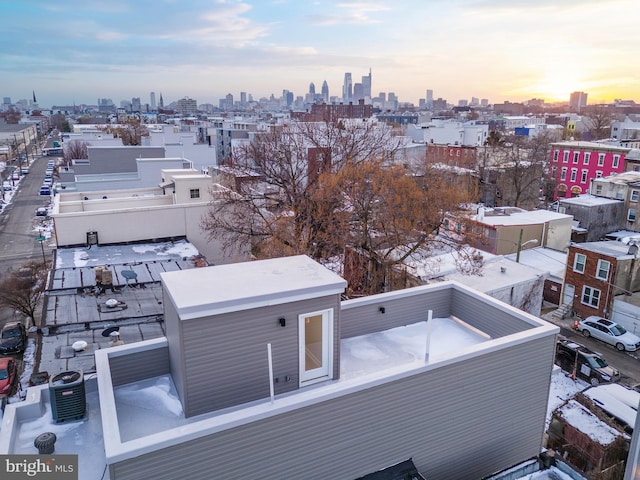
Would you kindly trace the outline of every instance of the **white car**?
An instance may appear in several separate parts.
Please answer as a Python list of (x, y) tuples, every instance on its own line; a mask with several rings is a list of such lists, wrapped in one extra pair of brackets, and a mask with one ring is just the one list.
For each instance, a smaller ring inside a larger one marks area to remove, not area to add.
[(621, 351), (635, 351), (640, 349), (640, 337), (629, 332), (622, 326), (614, 322), (598, 316), (590, 316), (579, 322), (578, 329), (586, 337), (592, 337), (614, 346)]

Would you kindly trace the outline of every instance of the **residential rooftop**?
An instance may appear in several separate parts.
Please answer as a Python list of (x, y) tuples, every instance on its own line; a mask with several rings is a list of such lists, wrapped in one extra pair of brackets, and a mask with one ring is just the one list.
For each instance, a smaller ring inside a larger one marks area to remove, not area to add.
[(574, 197), (569, 198), (565, 198), (558, 200), (563, 204), (570, 204), (584, 206), (593, 206), (613, 204), (618, 203), (622, 203), (621, 200), (612, 199), (593, 195), (589, 194), (584, 194)]

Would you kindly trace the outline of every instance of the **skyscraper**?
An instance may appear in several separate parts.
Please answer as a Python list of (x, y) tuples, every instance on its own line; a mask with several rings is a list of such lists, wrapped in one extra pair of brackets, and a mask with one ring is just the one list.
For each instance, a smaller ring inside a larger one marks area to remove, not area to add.
[(150, 92), (150, 107), (152, 111), (155, 111), (157, 108), (155, 93), (156, 92)]
[(426, 107), (429, 111), (430, 110), (433, 108), (433, 90), (428, 89), (427, 91), (426, 89)]
[(140, 97), (133, 97), (131, 101), (131, 111), (134, 112), (140, 112), (141, 110), (141, 101)]
[(587, 105), (587, 93), (583, 92), (573, 92), (570, 96), (569, 106), (574, 111), (578, 112)]
[(348, 103), (352, 98), (353, 94), (352, 89), (352, 82), (351, 73), (347, 72), (348, 73), (345, 73), (343, 86), (342, 97), (344, 103)]
[(322, 98), (325, 103), (328, 103), (329, 101), (329, 88), (326, 80), (324, 80), (322, 85), (321, 92)]
[(372, 81), (371, 68), (368, 75), (362, 77), (362, 93), (364, 98), (368, 98), (370, 99), (372, 95), (371, 94)]
[(159, 108), (159, 109), (163, 109), (164, 107), (163, 99), (162, 94), (160, 91)]
[(315, 96), (315, 86), (313, 82), (311, 82), (309, 86), (309, 94), (313, 96)]

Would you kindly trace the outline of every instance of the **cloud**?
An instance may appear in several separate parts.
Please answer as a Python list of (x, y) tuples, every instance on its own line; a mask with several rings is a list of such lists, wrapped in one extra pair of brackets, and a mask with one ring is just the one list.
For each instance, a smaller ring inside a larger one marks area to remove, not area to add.
[(355, 2), (340, 2), (334, 6), (342, 11), (334, 15), (320, 14), (310, 14), (305, 17), (306, 21), (313, 25), (322, 26), (331, 26), (345, 24), (373, 24), (382, 23), (384, 19), (378, 18), (374, 18), (369, 14), (390, 11), (390, 7), (381, 3), (353, 1)]

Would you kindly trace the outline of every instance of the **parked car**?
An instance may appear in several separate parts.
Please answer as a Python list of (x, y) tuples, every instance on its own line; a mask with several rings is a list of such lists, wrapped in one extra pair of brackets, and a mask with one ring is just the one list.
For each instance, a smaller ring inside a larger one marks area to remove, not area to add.
[(622, 326), (614, 322), (604, 318), (596, 316), (590, 316), (579, 322), (578, 329), (586, 337), (592, 337), (614, 346), (621, 351), (635, 351), (640, 349), (640, 337), (629, 332)]
[(48, 216), (48, 208), (46, 207), (40, 207), (36, 209), (36, 216)]
[(4, 181), (2, 185), (3, 190), (6, 191), (12, 191), (13, 189), (13, 187), (9, 181)]
[(18, 171), (17, 170), (13, 172), (11, 179), (17, 181), (21, 180), (20, 179), (20, 175)]
[(19, 322), (7, 322), (0, 332), (0, 354), (5, 354), (20, 353), (24, 351), (27, 345), (27, 337), (25, 328), (23, 324)]
[(10, 357), (3, 358), (0, 358), (0, 397), (10, 395), (17, 381), (17, 373), (16, 360)]
[(21, 174), (23, 174), (24, 175), (29, 173), (29, 169), (30, 168), (22, 166), (20, 170), (21, 170)]
[(51, 190), (50, 186), (46, 185), (42, 185), (39, 192), (40, 195), (51, 195)]
[(588, 382), (594, 387), (604, 382), (617, 382), (620, 378), (620, 372), (609, 365), (606, 361), (599, 353), (595, 352), (580, 344), (566, 339), (561, 339), (557, 342), (556, 349), (555, 363), (564, 370), (573, 374), (578, 378)]

